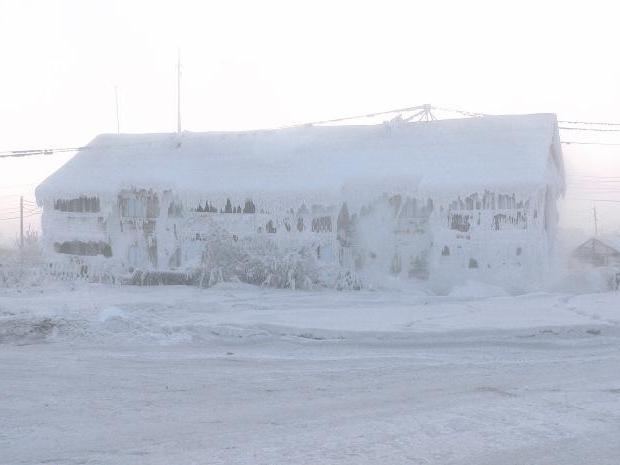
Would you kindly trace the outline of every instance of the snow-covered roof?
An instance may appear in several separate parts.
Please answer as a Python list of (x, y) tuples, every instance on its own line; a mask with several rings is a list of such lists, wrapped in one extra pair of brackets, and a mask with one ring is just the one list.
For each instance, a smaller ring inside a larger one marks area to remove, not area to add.
[(552, 114), (533, 114), (484, 117), (409, 123), (400, 120), (378, 125), (356, 126), (305, 126), (282, 129), (236, 132), (217, 132), (170, 134), (101, 134), (36, 189), (37, 199), (71, 197), (78, 195), (116, 195), (121, 189), (134, 187), (161, 190), (171, 189), (180, 195), (201, 197), (207, 195), (254, 196), (308, 193), (340, 194), (345, 190), (365, 192), (391, 189), (428, 195), (446, 192), (464, 194), (489, 190), (505, 192), (526, 192), (554, 184), (560, 193), (564, 188), (564, 171), (556, 117)]

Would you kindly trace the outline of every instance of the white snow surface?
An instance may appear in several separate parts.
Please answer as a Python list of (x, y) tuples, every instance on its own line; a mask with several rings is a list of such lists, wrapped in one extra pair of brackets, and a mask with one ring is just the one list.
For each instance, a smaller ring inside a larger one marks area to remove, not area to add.
[(309, 126), (273, 130), (238, 132), (183, 133), (180, 137), (175, 134), (106, 134), (98, 136), (82, 151), (39, 186), (36, 192), (38, 201), (81, 195), (116, 196), (121, 189), (134, 188), (172, 189), (177, 195), (201, 198), (209, 194), (239, 197), (303, 193), (308, 198), (341, 198), (346, 191), (354, 195), (391, 193), (430, 195), (478, 192), (481, 188), (509, 192), (527, 192), (551, 183), (562, 191), (564, 171), (555, 114), (534, 114), (484, 117), (416, 123), (394, 122), (381, 125), (353, 126)]
[(487, 297), (494, 290), (471, 283), (447, 297), (436, 297), (413, 291), (307, 292), (265, 289), (229, 283), (206, 290), (184, 287), (141, 288), (60, 283), (41, 288), (0, 290), (0, 464), (176, 464), (328, 464), (555, 465), (616, 465), (620, 456), (620, 293), (579, 295), (551, 294)]

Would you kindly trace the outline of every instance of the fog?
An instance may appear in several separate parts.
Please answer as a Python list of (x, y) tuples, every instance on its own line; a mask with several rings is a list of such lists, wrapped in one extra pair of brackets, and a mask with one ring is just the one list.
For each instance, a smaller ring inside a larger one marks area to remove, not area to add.
[[(0, 464), (285, 464), (615, 465), (619, 463), (620, 376), (620, 33), (617, 1), (498, 0), (0, 0)], [(20, 234), (20, 209), (26, 234)]]
[[(114, 86), (118, 87), (121, 132), (170, 132), (176, 130), (176, 53), (181, 50), (183, 128), (194, 131), (263, 128), (390, 109), (425, 103), (491, 114), (552, 112), (561, 120), (620, 121), (620, 64), (615, 58), (618, 38), (613, 2), (590, 2), (587, 8), (576, 3), (528, 1), (502, 5), (490, 1), (413, 3), (409, 2), (292, 2), (102, 1), (0, 1), (0, 49), (4, 65), (0, 78), (0, 150), (82, 146), (99, 133), (116, 132)], [(592, 201), (582, 199), (617, 200), (615, 184), (584, 176), (620, 176), (617, 146), (564, 145), (569, 187), (561, 212), (561, 227), (593, 232)], [(67, 160), (72, 154), (56, 154), (46, 157), (0, 160), (0, 210), (4, 218), (13, 217), (20, 194), (33, 201), (33, 187)], [(619, 203), (596, 202), (601, 232), (618, 229)], [(613, 133), (562, 131), (562, 140), (620, 142)], [(0, 221), (0, 242), (6, 244), (15, 240), (16, 221)], [(26, 222), (37, 228), (35, 215)]]

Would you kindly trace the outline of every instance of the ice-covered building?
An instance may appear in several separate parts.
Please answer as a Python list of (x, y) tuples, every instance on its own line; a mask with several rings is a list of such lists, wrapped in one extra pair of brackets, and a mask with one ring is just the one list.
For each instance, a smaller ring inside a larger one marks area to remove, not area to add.
[(564, 191), (564, 169), (556, 117), (550, 114), (485, 117), (410, 123), (398, 120), (380, 125), (354, 126), (309, 126), (265, 131), (129, 135), (100, 135), (36, 189), (37, 202), (43, 207), (43, 239), (53, 267), (75, 266), (84, 274), (93, 274), (103, 269), (126, 275), (137, 271), (190, 272), (222, 265), (230, 248), (233, 273), (252, 274), (239, 254), (262, 257), (262, 263), (310, 258), (321, 266), (367, 279), (386, 274), (417, 279), (508, 279), (516, 283), (544, 272), (548, 266), (557, 224), (556, 200)]

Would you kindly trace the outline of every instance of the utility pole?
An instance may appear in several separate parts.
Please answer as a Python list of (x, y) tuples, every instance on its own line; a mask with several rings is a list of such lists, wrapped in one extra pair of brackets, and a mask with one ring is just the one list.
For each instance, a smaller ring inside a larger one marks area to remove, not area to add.
[(22, 250), (24, 246), (24, 216), (24, 211), (23, 196), (20, 196), (20, 246)]
[(115, 98), (116, 114), (117, 130), (117, 134), (120, 134), (120, 124), (119, 111), (118, 92), (118, 86), (116, 85), (114, 86)]
[(593, 211), (594, 227), (594, 231), (596, 237), (598, 234), (597, 214), (596, 210), (596, 206), (597, 205), (593, 204)]
[(180, 53), (180, 49), (178, 49), (177, 77), (177, 109), (178, 111), (177, 132), (180, 137), (181, 134), (181, 66)]

